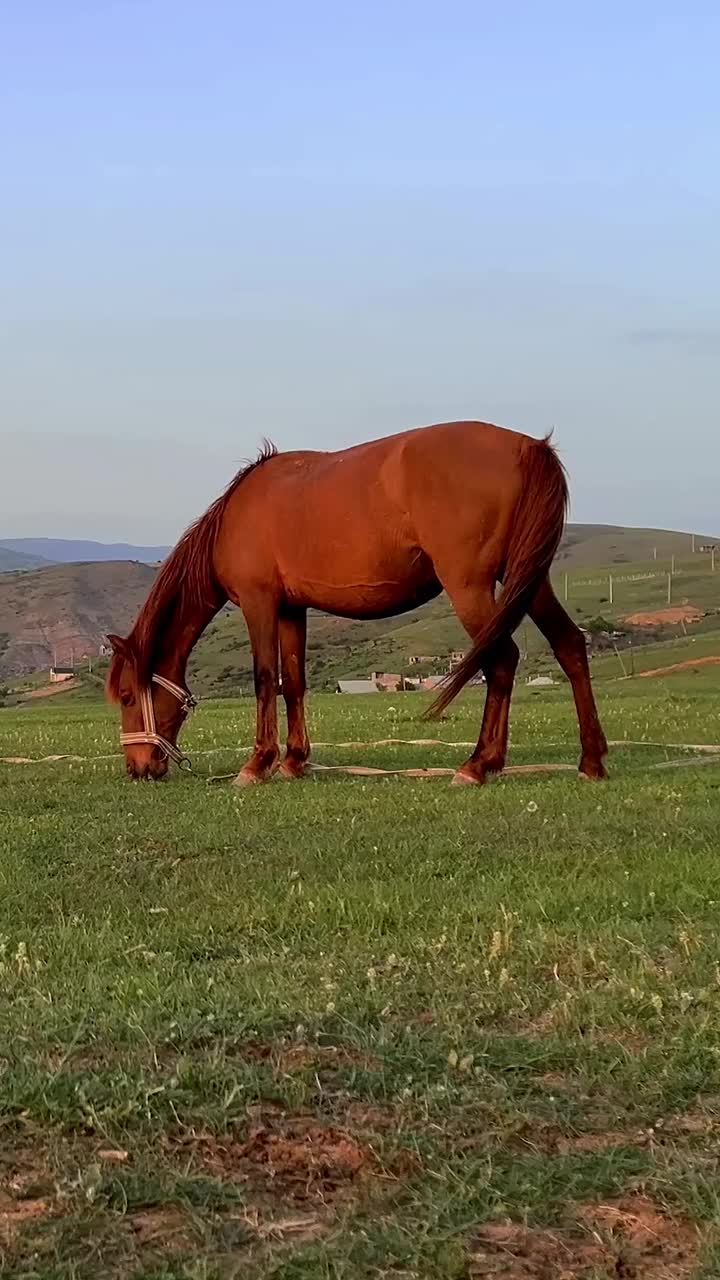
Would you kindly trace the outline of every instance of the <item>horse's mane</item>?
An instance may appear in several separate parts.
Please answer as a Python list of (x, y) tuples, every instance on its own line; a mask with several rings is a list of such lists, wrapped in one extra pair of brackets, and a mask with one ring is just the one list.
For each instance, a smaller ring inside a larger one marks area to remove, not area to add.
[[(188, 528), (163, 564), (125, 644), (134, 665), (139, 686), (149, 683), (156, 654), (158, 638), (166, 629), (173, 616), (216, 603), (221, 590), (213, 574), (213, 553), (218, 533), (229, 501), (242, 481), (255, 470), (277, 454), (277, 447), (265, 439), (258, 457), (241, 468), (219, 498)], [(122, 671), (127, 657), (121, 652), (116, 652), (112, 658), (107, 681), (108, 694), (112, 700), (118, 701)]]

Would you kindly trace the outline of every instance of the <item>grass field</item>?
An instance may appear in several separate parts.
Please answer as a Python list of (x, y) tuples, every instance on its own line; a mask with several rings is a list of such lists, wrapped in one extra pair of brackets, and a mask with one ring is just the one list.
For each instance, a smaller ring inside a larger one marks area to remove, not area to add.
[[(0, 1276), (61, 1280), (109, 1277), (276, 1280), (479, 1280), (717, 1277), (720, 1273), (720, 940), (720, 767), (676, 744), (720, 743), (720, 668), (669, 678), (597, 683), (601, 711), (613, 748), (607, 785), (581, 784), (571, 775), (513, 777), (480, 789), (450, 789), (444, 781), (334, 777), (239, 792), (207, 778), (236, 768), (252, 735), (249, 701), (204, 704), (187, 731), (196, 771), (157, 786), (127, 783), (117, 757), (114, 713), (81, 699), (0, 711), (0, 756), (82, 755), (90, 760), (0, 767)], [(468, 694), (436, 728), (420, 721), (420, 695), (355, 699), (316, 696), (311, 711), (314, 738), (328, 744), (437, 736), (450, 745), (475, 738), (479, 698)], [(576, 731), (568, 689), (520, 690), (514, 704), (512, 762), (576, 760)], [(462, 746), (319, 746), (316, 760), (393, 766), (458, 763)]]

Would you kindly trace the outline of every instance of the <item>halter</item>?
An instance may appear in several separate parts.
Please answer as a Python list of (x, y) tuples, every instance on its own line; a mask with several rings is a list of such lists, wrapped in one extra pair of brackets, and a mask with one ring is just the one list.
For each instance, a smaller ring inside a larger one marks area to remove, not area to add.
[[(147, 744), (159, 747), (166, 757), (182, 767), (190, 768), (189, 758), (175, 745), (158, 733), (153, 704), (151, 688), (143, 688), (140, 693), (140, 704), (143, 722), (142, 732), (121, 733), (120, 740), (123, 746)], [(183, 715), (187, 716), (197, 704), (195, 698), (185, 689), (162, 676), (153, 673), (151, 682), (163, 688), (180, 702)]]

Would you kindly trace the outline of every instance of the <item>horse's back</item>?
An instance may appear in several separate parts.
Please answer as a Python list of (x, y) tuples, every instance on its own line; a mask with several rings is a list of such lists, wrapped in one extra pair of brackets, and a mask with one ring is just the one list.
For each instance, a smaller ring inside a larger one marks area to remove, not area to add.
[(353, 616), (380, 616), (428, 598), (439, 590), (438, 572), (447, 565), (475, 561), (483, 546), (492, 566), (502, 563), (510, 525), (522, 484), (521, 457), (529, 437), (481, 422), (455, 422), (415, 429), (333, 452), (295, 451), (272, 456), (244, 480), (228, 512), (228, 523), (218, 549), (226, 563), (232, 546), (232, 558), (245, 562), (251, 543), (245, 531), (261, 532), (260, 545), (252, 538), (255, 560), (252, 570), (261, 579), (274, 576), (290, 600)]
[(357, 486), (405, 463), (414, 476), (443, 474), (449, 481), (458, 476), (461, 483), (478, 474), (492, 475), (495, 480), (509, 476), (518, 464), (524, 447), (533, 441), (527, 435), (488, 423), (468, 420), (418, 427), (334, 451), (300, 450), (279, 453), (264, 464), (253, 479), (259, 486), (284, 489), (305, 486)]

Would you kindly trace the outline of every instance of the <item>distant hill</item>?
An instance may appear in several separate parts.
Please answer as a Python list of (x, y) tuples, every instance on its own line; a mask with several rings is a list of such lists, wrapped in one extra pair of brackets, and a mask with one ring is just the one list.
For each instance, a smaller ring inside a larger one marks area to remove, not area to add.
[(108, 631), (126, 632), (155, 577), (154, 569), (142, 563), (115, 562), (48, 566), (27, 572), (0, 574), (0, 680), (49, 667), (56, 655), (60, 665), (87, 655), (96, 655)]
[[(0, 573), (0, 680), (46, 668), (55, 655), (62, 664), (87, 652), (95, 655), (108, 631), (127, 633), (155, 577), (155, 568), (144, 563), (94, 561), (90, 563), (50, 565), (23, 573)], [(554, 576), (559, 593), (563, 596), (565, 573), (569, 580), (568, 610), (580, 622), (601, 616), (619, 618), (640, 610), (657, 610), (667, 601), (666, 572), (673, 554), (677, 562), (674, 603), (689, 601), (703, 610), (720, 609), (720, 560), (717, 574), (710, 573), (709, 556), (690, 555), (691, 535), (660, 530), (638, 530), (619, 527), (569, 525), (555, 565)], [(331, 684), (339, 676), (367, 675), (370, 670), (406, 671), (411, 657), (426, 655), (439, 659), (468, 642), (445, 595), (424, 607), (393, 619), (362, 623), (312, 613), (309, 626), (308, 667), (311, 681), (316, 687)], [(229, 694), (252, 687), (252, 657), (242, 618), (234, 611), (222, 613), (196, 647), (190, 666), (191, 681), (199, 693)], [(541, 652), (540, 638), (530, 625), (521, 635), (521, 644)], [(610, 572), (615, 578), (613, 603), (609, 599)], [(425, 664), (430, 671), (438, 662)]]
[[(136, 546), (124, 543), (108, 544), (92, 541), (38, 538), (0, 539), (0, 557), (5, 550), (34, 560), (38, 563), (80, 563), (110, 561), (138, 561), (149, 564), (154, 564), (164, 559), (170, 549), (165, 546)], [(7, 564), (7, 569), (32, 566)], [(0, 559), (0, 572), (3, 564)]]
[[(603, 525), (568, 524), (557, 562), (570, 568), (579, 563), (586, 566), (651, 560), (656, 549), (659, 557), (685, 554), (691, 550), (691, 535), (682, 532)], [(108, 544), (96, 541), (38, 538), (0, 539), (0, 571), (37, 567), (50, 563), (61, 564), (112, 561), (138, 561), (148, 564), (156, 564), (166, 558), (171, 548), (167, 546), (141, 546), (123, 543)], [(697, 535), (698, 544), (707, 539)]]
[(0, 545), (0, 573), (37, 568), (52, 562), (48, 559), (40, 556), (17, 551)]
[[(674, 554), (679, 557), (690, 555), (693, 535), (689, 533), (654, 529), (644, 529), (606, 525), (568, 524), (556, 562), (561, 568), (587, 567), (653, 560), (655, 550), (659, 559), (667, 558)], [(695, 535), (697, 545), (718, 540), (705, 535)]]

